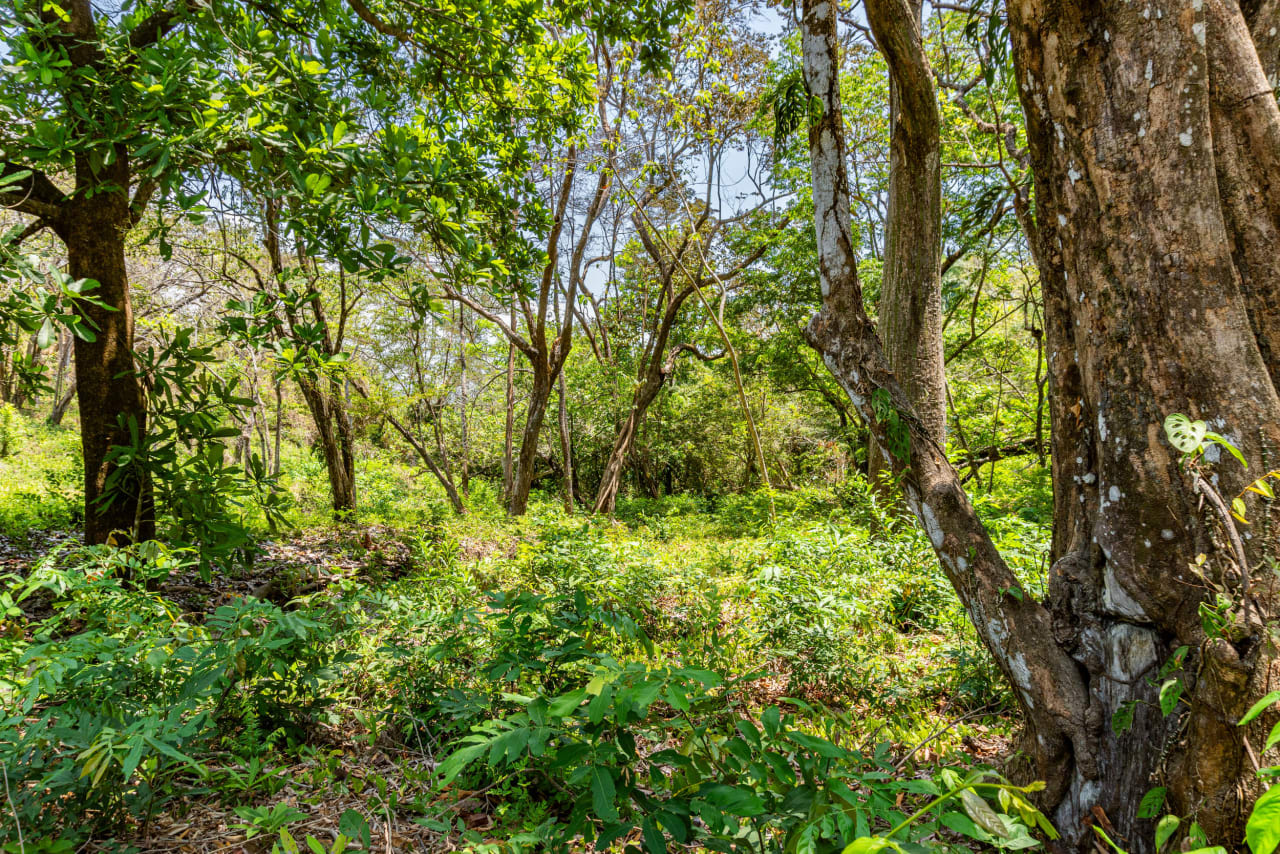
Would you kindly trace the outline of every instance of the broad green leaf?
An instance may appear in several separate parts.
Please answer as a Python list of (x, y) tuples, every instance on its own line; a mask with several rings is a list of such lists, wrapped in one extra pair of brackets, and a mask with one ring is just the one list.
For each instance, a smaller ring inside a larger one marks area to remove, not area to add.
[(882, 837), (862, 837), (853, 841), (844, 848), (842, 854), (876, 854), (887, 849), (897, 851), (902, 850), (896, 842)]
[(1264, 753), (1280, 742), (1280, 721), (1278, 721), (1272, 728), (1263, 748)]
[(960, 801), (966, 812), (977, 825), (995, 837), (1004, 839), (1009, 837), (1008, 830), (997, 814), (984, 799), (971, 789), (963, 789), (959, 795)]
[(1136, 703), (1129, 701), (1121, 704), (1112, 715), (1111, 724), (1112, 731), (1116, 735), (1121, 735), (1132, 727), (1136, 707)]
[(1217, 433), (1210, 431), (1206, 431), (1205, 438), (1212, 441), (1232, 454), (1236, 459), (1244, 468), (1248, 469), (1248, 463), (1240, 450), (1229, 440), (1225, 437)]
[(1158, 852), (1177, 830), (1180, 824), (1180, 820), (1177, 816), (1171, 815), (1166, 815), (1158, 822), (1155, 834), (1155, 843)]
[(1253, 854), (1272, 854), (1280, 844), (1280, 785), (1274, 785), (1258, 798), (1246, 825), (1246, 839)]
[(1148, 791), (1141, 800), (1138, 808), (1137, 817), (1141, 819), (1148, 819), (1156, 817), (1164, 805), (1166, 794), (1166, 787), (1155, 787)]
[(591, 770), (590, 781), (593, 807), (597, 817), (607, 821), (615, 821), (619, 818), (615, 803), (616, 792), (613, 778), (607, 769), (595, 765)]
[(19, 181), (23, 180), (29, 177), (33, 174), (32, 170), (28, 169), (19, 170), (0, 176), (0, 186), (2, 186)]
[(1177, 678), (1172, 678), (1165, 681), (1161, 686), (1159, 694), (1159, 703), (1162, 715), (1166, 717), (1172, 713), (1176, 708), (1183, 691), (1183, 686), (1181, 680)]
[(1241, 719), (1238, 724), (1240, 727), (1246, 725), (1257, 717), (1270, 706), (1280, 700), (1280, 690), (1276, 690), (1268, 694), (1253, 704)]
[(549, 705), (548, 712), (552, 717), (565, 717), (571, 714), (581, 703), (588, 693), (585, 688), (572, 691), (555, 698)]

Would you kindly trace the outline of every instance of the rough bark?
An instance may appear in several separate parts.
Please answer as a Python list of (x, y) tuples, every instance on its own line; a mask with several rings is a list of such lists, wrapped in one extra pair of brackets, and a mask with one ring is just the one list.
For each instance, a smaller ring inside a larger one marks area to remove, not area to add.
[[(850, 237), (836, 70), (835, 7), (825, 0), (807, 0), (802, 24), (806, 81), (826, 109), (809, 136), (824, 306), (807, 332), (883, 447), (906, 447), (892, 465), (975, 627), (1015, 691), (1027, 721), (1026, 748), (1069, 847), (1092, 847), (1091, 822), (1105, 816), (1135, 853), (1151, 850), (1151, 823), (1135, 818), (1142, 795), (1155, 784), (1168, 786), (1171, 812), (1195, 816), (1212, 837), (1231, 844), (1240, 837), (1253, 775), (1236, 721), (1274, 670), (1254, 615), (1274, 615), (1273, 603), (1261, 595), (1244, 608), (1235, 564), (1219, 545), (1220, 522), (1204, 512), (1160, 426), (1171, 411), (1205, 419), (1235, 442), (1257, 470), (1280, 449), (1280, 407), (1255, 318), (1275, 271), (1237, 268), (1240, 219), (1223, 209), (1241, 198), (1219, 192), (1220, 158), (1242, 159), (1238, 153), (1214, 151), (1211, 55), (1230, 56), (1237, 74), (1256, 81), (1258, 62), (1239, 40), (1241, 12), (1214, 1), (1156, 14), (1119, 2), (1078, 6), (1034, 0), (1008, 6), (1019, 86), (1027, 116), (1039, 216), (1031, 237), (1044, 282), (1051, 379), (1055, 486), (1055, 560), (1046, 603), (1007, 594), (1017, 583), (988, 538), (951, 469), (894, 380), (862, 305)], [(1175, 649), (1187, 646), (1185, 703), (1167, 718), (1159, 713), (1153, 676)], [(1198, 554), (1207, 554), (1206, 570), (1233, 598), (1224, 635), (1207, 636), (1197, 612), (1211, 591), (1193, 569)], [(1245, 483), (1241, 467), (1209, 455), (1219, 490), (1231, 496)], [(1110, 725), (1114, 712), (1134, 703), (1133, 725), (1117, 736)], [(1276, 107), (1270, 93), (1256, 99), (1266, 128)], [(1250, 561), (1275, 544), (1258, 535), (1249, 544)], [(1247, 160), (1273, 155), (1250, 142)]]
[(78, 310), (95, 331), (93, 342), (76, 337), (74, 359), (85, 474), (85, 542), (104, 543), (114, 534), (117, 542), (154, 537), (154, 518), (149, 477), (142, 471), (117, 477), (118, 488), (108, 492), (107, 482), (114, 468), (107, 460), (111, 447), (132, 444), (130, 424), (140, 438), (146, 434), (147, 416), (144, 392), (137, 375), (133, 349), (133, 317), (125, 255), (125, 240), (132, 223), (127, 192), (129, 173), (127, 154), (119, 150), (112, 165), (95, 174), (86, 157), (77, 158), (75, 195), (68, 200), (53, 227), (67, 247), (69, 276), (94, 280), (99, 284), (91, 293), (107, 307), (82, 302)]
[[(1257, 469), (1280, 448), (1280, 405), (1275, 388), (1280, 271), (1275, 250), (1278, 157), (1276, 104), (1240, 9), (1215, 0), (1152, 13), (1117, 2), (1084, 6), (1032, 1), (1008, 5), (1020, 91), (1026, 113), (1037, 202), (1037, 226), (1053, 402), (1056, 521), (1050, 596), (1056, 639), (1080, 664), (1096, 709), (1092, 772), (1077, 760), (1058, 771), (1072, 782), (1056, 813), (1061, 826), (1076, 829), (1098, 807), (1140, 852), (1150, 846), (1150, 828), (1134, 815), (1142, 792), (1158, 782), (1168, 786), (1172, 811), (1193, 814), (1216, 840), (1239, 840), (1253, 778), (1239, 730), (1233, 724), (1273, 667), (1252, 625), (1242, 625), (1228, 638), (1206, 637), (1195, 609), (1207, 598), (1205, 586), (1188, 568), (1202, 552), (1221, 568), (1228, 560), (1217, 545), (1217, 523), (1204, 515), (1158, 425), (1172, 411), (1206, 419), (1235, 442)], [(1114, 738), (1103, 724), (1123, 703), (1155, 701), (1147, 677), (1176, 647), (1189, 646), (1186, 711), (1164, 718), (1142, 705), (1132, 730)], [(1221, 491), (1234, 495), (1246, 473), (1228, 460), (1212, 460)], [(1271, 602), (1258, 601), (1260, 614), (1274, 613)], [(1266, 537), (1252, 542), (1255, 560)]]
[[(127, 148), (116, 143), (109, 165), (96, 162), (111, 141), (93, 138), (96, 120), (103, 118), (68, 107), (63, 118), (74, 139), (84, 135), (96, 143), (94, 158), (81, 149), (73, 157), (71, 194), (64, 194), (42, 170), (0, 159), (0, 173), (26, 172), (23, 178), (8, 183), (0, 194), (0, 203), (35, 218), (33, 228), (51, 227), (67, 247), (69, 275), (98, 282), (93, 295), (105, 308), (82, 302), (77, 309), (95, 328), (95, 341), (75, 339), (76, 391), (80, 405), (85, 473), (85, 540), (90, 543), (144, 539), (154, 535), (154, 510), (149, 475), (135, 466), (128, 472), (116, 472), (108, 459), (112, 447), (144, 440), (147, 420), (144, 391), (135, 369), (130, 288), (125, 262), (125, 237), (138, 219), (154, 188), (154, 182), (140, 181), (132, 201), (129, 196), (134, 177)], [(94, 95), (98, 72), (105, 59), (100, 47), (94, 9), (89, 0), (66, 0), (58, 34), (41, 35), (64, 53), (73, 70), (65, 78), (83, 90), (66, 94)], [(107, 112), (113, 108), (111, 99), (87, 100)], [(148, 43), (141, 35), (135, 47)]]
[[(920, 26), (921, 0), (908, 0), (911, 14), (903, 17), (900, 3), (866, 2), (867, 19), (890, 71), (890, 165), (883, 276), (878, 312), (878, 333), (884, 345), (888, 363), (926, 429), (940, 444), (944, 441), (946, 425), (946, 399), (943, 354), (943, 317), (941, 301), (941, 159), (940, 120), (933, 75), (924, 48)], [(869, 447), (869, 475), (874, 483), (889, 466), (880, 447), (873, 441)]]
[(535, 366), (533, 381), (526, 403), (526, 419), (521, 438), (519, 455), (516, 460), (513, 485), (509, 508), (510, 515), (515, 516), (521, 515), (526, 511), (534, 473), (539, 439), (551, 393), (552, 383), (549, 371)]
[[(823, 105), (822, 117), (809, 131), (812, 182), (823, 308), (806, 329), (807, 340), (820, 354), (881, 446), (889, 449), (893, 472), (901, 481), (908, 505), (923, 525), (945, 571), (969, 613), (977, 631), (1014, 689), (1035, 737), (1029, 742), (1037, 769), (1050, 772), (1084, 735), (1087, 695), (1074, 662), (1052, 643), (1048, 610), (1026, 595), (1014, 596), (1020, 585), (993, 545), (941, 449), (918, 420), (887, 364), (873, 324), (864, 309), (850, 230), (850, 210), (838, 75), (836, 6), (828, 0), (805, 0), (802, 21), (803, 70), (808, 91)], [(906, 454), (891, 452), (906, 443)], [(900, 13), (911, 14), (903, 0)]]

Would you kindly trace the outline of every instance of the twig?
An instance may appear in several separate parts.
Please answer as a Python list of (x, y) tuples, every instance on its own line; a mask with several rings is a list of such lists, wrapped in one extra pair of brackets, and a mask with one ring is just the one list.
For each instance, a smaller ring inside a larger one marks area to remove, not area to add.
[(1250, 597), (1250, 569), (1242, 541), (1231, 517), (1229, 508), (1217, 490), (1202, 477), (1199, 472), (1192, 468), (1193, 490), (1207, 499), (1214, 507), (1221, 519), (1234, 551), (1240, 574), (1244, 616), (1247, 624), (1249, 615)]
[(19, 817), (16, 807), (11, 797), (9, 783), (7, 775), (7, 770), (4, 766), (0, 766), (0, 773), (3, 777), (6, 800), (13, 815), (18, 838), (18, 847), (20, 852), (25, 852), (25, 847), (23, 834)]
[(958, 718), (930, 734), (895, 764), (894, 769), (895, 773), (900, 772), (912, 757), (927, 745), (965, 721), (978, 716), (990, 710), (991, 706), (987, 704), (980, 708)]

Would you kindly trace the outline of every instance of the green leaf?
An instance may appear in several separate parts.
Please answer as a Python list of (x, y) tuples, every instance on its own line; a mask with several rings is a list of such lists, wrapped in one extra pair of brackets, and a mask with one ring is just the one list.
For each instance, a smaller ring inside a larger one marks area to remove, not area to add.
[(1224, 448), (1236, 458), (1244, 468), (1248, 469), (1248, 464), (1241, 451), (1229, 440), (1225, 437), (1215, 432), (1210, 431), (1206, 431), (1205, 438)]
[(566, 693), (554, 699), (549, 703), (548, 712), (552, 717), (567, 717), (579, 706), (587, 694), (587, 690), (583, 688)]
[(1191, 421), (1186, 415), (1179, 413), (1173, 413), (1166, 418), (1164, 424), (1166, 435), (1171, 445), (1184, 454), (1192, 454), (1200, 450), (1208, 430), (1204, 421)]
[(1270, 706), (1280, 700), (1280, 690), (1273, 691), (1254, 703), (1241, 719), (1238, 724), (1240, 727), (1246, 725), (1257, 717)]
[(1171, 815), (1166, 815), (1158, 822), (1155, 834), (1155, 843), (1158, 852), (1177, 830), (1180, 824), (1180, 820), (1177, 816)]
[(964, 810), (976, 824), (989, 833), (998, 838), (1009, 838), (1009, 832), (997, 814), (984, 799), (971, 789), (966, 788), (960, 791), (959, 797)]
[(607, 821), (615, 821), (619, 818), (615, 803), (616, 792), (613, 779), (608, 769), (599, 766), (595, 766), (591, 768), (590, 781), (593, 807), (597, 817)]
[(1273, 727), (1264, 745), (1263, 750), (1264, 753), (1268, 751), (1280, 741), (1280, 721), (1278, 721)]
[(1246, 840), (1254, 854), (1272, 854), (1280, 844), (1280, 784), (1270, 788), (1258, 798), (1246, 825)]
[(1247, 508), (1242, 497), (1237, 496), (1233, 498), (1231, 507), (1233, 516), (1244, 523), (1247, 511)]
[(780, 729), (780, 712), (777, 706), (770, 706), (761, 714), (761, 720), (767, 735), (771, 738), (777, 735)]
[(332, 136), (334, 145), (339, 144), (346, 134), (348, 125), (343, 121), (338, 121), (334, 126)]
[(27, 169), (23, 170), (19, 170), (0, 176), (0, 186), (4, 186), (8, 184), (23, 180), (29, 177), (33, 174), (32, 170)]
[(1159, 697), (1159, 703), (1162, 715), (1166, 717), (1172, 713), (1176, 708), (1183, 690), (1183, 686), (1181, 680), (1177, 678), (1172, 678), (1165, 681), (1160, 688)]
[(741, 817), (750, 817), (763, 814), (765, 810), (764, 801), (753, 792), (741, 788), (718, 783), (703, 785), (699, 791), (699, 796), (725, 813)]
[(1122, 734), (1132, 727), (1136, 706), (1136, 702), (1130, 701), (1121, 704), (1112, 715), (1111, 726), (1113, 733), (1118, 736)]
[(371, 847), (371, 832), (367, 821), (362, 814), (354, 809), (348, 809), (339, 817), (339, 830), (341, 834), (352, 839), (359, 839), (367, 850)]
[(887, 849), (898, 851), (902, 850), (896, 842), (882, 837), (862, 837), (853, 841), (844, 848), (842, 854), (876, 854)]
[(1148, 791), (1141, 800), (1138, 808), (1137, 817), (1141, 819), (1148, 819), (1156, 817), (1164, 805), (1167, 790), (1163, 787), (1155, 787)]

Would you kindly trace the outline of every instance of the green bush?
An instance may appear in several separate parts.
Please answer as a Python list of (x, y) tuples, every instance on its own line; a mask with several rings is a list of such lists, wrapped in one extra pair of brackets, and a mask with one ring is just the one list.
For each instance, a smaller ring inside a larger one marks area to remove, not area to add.
[(83, 512), (83, 466), (79, 435), (73, 430), (28, 422), (18, 416), (14, 429), (23, 436), (22, 451), (0, 459), (0, 532), (13, 537), (21, 537), (34, 530), (71, 528), (80, 522)]
[(304, 738), (309, 721), (329, 702), (321, 691), (347, 659), (328, 644), (337, 627), (319, 613), (283, 610), (267, 602), (244, 598), (218, 608), (202, 623), (188, 622), (175, 605), (147, 590), (147, 582), (193, 566), (193, 556), (150, 542), (126, 549), (91, 547), (55, 553), (9, 589), (10, 620), (24, 607), (52, 608), (52, 616), (32, 626), (31, 637), (0, 647), (0, 763), (6, 767), (13, 803), (10, 814), (0, 816), (0, 830), (15, 821), (31, 836), (62, 834), (69, 839), (118, 826), (127, 815), (141, 820), (194, 785), (205, 772), (200, 758), (218, 750), (258, 754), (273, 743)]
[[(619, 662), (593, 645), (593, 634), (623, 629), (612, 616), (583, 611), (577, 597), (579, 621), (561, 626), (568, 634), (516, 647), (521, 666), (567, 658), (574, 665), (537, 689), (502, 694), (509, 711), (478, 722), (439, 768), (441, 787), (464, 775), (467, 788), (481, 788), (513, 776), (537, 782), (536, 796), (553, 806), (553, 815), (519, 841), (561, 851), (583, 838), (600, 850), (640, 832), (637, 848), (659, 854), (679, 845), (726, 852), (955, 850), (937, 835), (944, 829), (989, 847), (1016, 849), (1039, 845), (1032, 832), (1057, 835), (1026, 797), (1034, 788), (1013, 787), (989, 771), (943, 768), (924, 778), (906, 778), (889, 757), (888, 743), (866, 754), (801, 727), (796, 718), (772, 706), (750, 721), (723, 712), (738, 683), (709, 670)], [(513, 660), (501, 654), (490, 661), (491, 678), (512, 680)], [(522, 629), (536, 622), (503, 614), (490, 617), (531, 641)], [(552, 602), (525, 599), (515, 609), (526, 619)]]
[(12, 404), (4, 403), (0, 408), (0, 457), (7, 457), (16, 452), (19, 448), (27, 432), (24, 418)]

